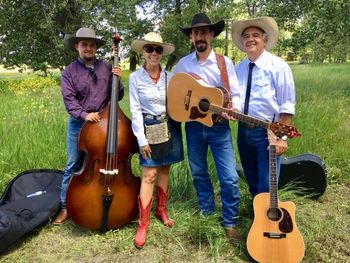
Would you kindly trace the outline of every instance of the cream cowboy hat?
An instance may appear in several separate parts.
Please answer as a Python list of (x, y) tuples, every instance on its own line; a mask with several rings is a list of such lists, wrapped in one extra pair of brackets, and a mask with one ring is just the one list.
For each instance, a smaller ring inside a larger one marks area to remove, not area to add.
[(253, 19), (233, 21), (231, 26), (232, 32), (232, 40), (240, 50), (244, 51), (242, 33), (248, 28), (252, 27), (256, 27), (261, 29), (267, 34), (268, 38), (265, 49), (268, 50), (272, 49), (276, 44), (278, 40), (279, 31), (278, 26), (275, 20), (271, 17), (263, 17), (259, 18), (255, 18)]
[(221, 20), (216, 23), (212, 24), (211, 21), (208, 16), (204, 13), (198, 13), (194, 15), (192, 20), (191, 27), (183, 28), (180, 27), (181, 32), (182, 32), (189, 37), (192, 32), (192, 28), (201, 27), (209, 27), (211, 31), (214, 31), (214, 37), (215, 37), (221, 33), (225, 26), (225, 24), (224, 20)]
[(76, 43), (83, 39), (93, 40), (96, 41), (97, 49), (104, 45), (106, 42), (103, 40), (99, 38), (97, 38), (95, 33), (94, 30), (93, 30), (89, 28), (80, 28), (76, 33), (75, 35), (71, 34), (67, 34), (64, 36), (64, 40), (63, 40), (66, 47), (74, 51), (76, 51), (75, 46)]
[(145, 35), (143, 39), (139, 40), (134, 40), (131, 45), (131, 49), (138, 53), (142, 54), (143, 52), (143, 47), (146, 45), (155, 45), (163, 47), (163, 56), (168, 55), (172, 53), (175, 49), (175, 48), (172, 44), (164, 43), (160, 34), (154, 33), (155, 32), (150, 32)]

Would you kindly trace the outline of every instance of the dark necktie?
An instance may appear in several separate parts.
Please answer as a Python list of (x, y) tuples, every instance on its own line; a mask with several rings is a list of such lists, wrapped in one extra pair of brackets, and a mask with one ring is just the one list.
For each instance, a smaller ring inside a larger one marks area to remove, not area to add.
[(248, 79), (247, 84), (246, 94), (245, 99), (244, 110), (244, 114), (248, 114), (249, 104), (249, 100), (251, 91), (251, 87), (252, 75), (253, 67), (256, 65), (252, 62), (250, 62), (249, 65)]
[(97, 81), (97, 76), (94, 68), (88, 67), (88, 69), (95, 84)]

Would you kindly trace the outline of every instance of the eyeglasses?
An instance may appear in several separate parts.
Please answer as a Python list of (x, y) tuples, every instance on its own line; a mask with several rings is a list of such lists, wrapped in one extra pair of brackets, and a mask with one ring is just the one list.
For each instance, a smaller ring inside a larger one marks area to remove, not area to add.
[(146, 53), (153, 53), (153, 51), (157, 51), (155, 52), (160, 55), (163, 53), (163, 47), (159, 46), (155, 47), (151, 46), (144, 46), (143, 49), (144, 49)]

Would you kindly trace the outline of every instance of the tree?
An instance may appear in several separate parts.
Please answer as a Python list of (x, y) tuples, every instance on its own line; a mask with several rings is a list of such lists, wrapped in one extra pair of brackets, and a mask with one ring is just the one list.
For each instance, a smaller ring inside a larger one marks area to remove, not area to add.
[(345, 62), (349, 53), (350, 39), (349, 35), (350, 29), (350, 22), (348, 18), (350, 11), (350, 2), (346, 0), (312, 0), (308, 1), (298, 0), (265, 0), (261, 11), (259, 15), (269, 15), (275, 18), (280, 28), (292, 32), (292, 37), (281, 43), (285, 48), (291, 47), (295, 53), (302, 52), (301, 57), (305, 56), (305, 52), (309, 47), (312, 51), (314, 61), (323, 62), (326, 58), (330, 61)]
[(11, 67), (30, 68), (34, 70), (41, 70), (45, 72), (49, 67), (60, 68), (66, 64), (71, 55), (64, 50), (62, 40), (64, 32), (77, 27), (76, 25), (81, 25), (83, 18), (81, 14), (78, 10), (80, 9), (79, 1), (68, 0), (57, 3), (54, 1), (38, 1), (24, 0), (20, 1), (12, 0), (3, 0), (0, 5), (0, 25), (1, 45), (0, 56), (5, 67)]
[[(350, 2), (346, 0), (243, 0), (199, 0), (195, 1), (185, 0), (131, 0), (127, 1), (113, 0), (106, 1), (94, 0), (0, 0), (0, 61), (6, 67), (13, 67), (28, 68), (45, 72), (52, 67), (62, 69), (76, 57), (76, 53), (66, 49), (63, 44), (63, 38), (66, 33), (74, 33), (79, 27), (92, 27), (98, 35), (107, 40), (107, 44), (99, 50), (99, 55), (103, 57), (110, 53), (112, 41), (111, 37), (113, 28), (117, 28), (124, 36), (122, 43), (122, 56), (129, 59), (131, 71), (135, 69), (141, 57), (130, 49), (130, 45), (133, 40), (143, 37), (147, 32), (154, 31), (160, 32), (165, 42), (173, 43), (176, 48), (174, 53), (164, 58), (167, 69), (171, 69), (180, 58), (190, 52), (191, 48), (190, 41), (180, 32), (179, 27), (189, 26), (193, 15), (198, 12), (203, 11), (209, 15), (213, 22), (224, 19), (226, 23), (226, 36), (216, 38), (213, 44), (223, 50), (225, 54), (229, 55), (229, 45), (233, 44), (228, 39), (230, 31), (228, 27), (232, 19), (248, 16), (260, 16), (267, 15), (275, 18), (281, 31), (289, 33), (282, 34), (276, 50), (280, 53), (291, 50), (302, 55), (308, 49), (312, 51), (313, 57), (319, 61), (328, 60), (342, 62), (347, 60), (349, 53), (350, 42), (349, 38), (350, 24), (348, 17), (350, 10)], [(232, 46), (232, 51), (235, 57), (240, 53)]]
[(112, 42), (111, 38), (112, 34), (111, 30), (115, 27), (121, 30), (124, 34), (126, 44), (130, 44), (131, 39), (133, 39), (147, 28), (149, 24), (142, 19), (137, 19), (134, 6), (141, 1), (106, 1), (92, 0), (88, 1), (78, 0), (64, 0), (60, 1), (50, 0), (39, 0), (35, 1), (29, 0), (4, 0), (0, 2), (0, 38), (1, 44), (0, 57), (5, 67), (18, 67), (22, 69), (27, 68), (46, 72), (50, 68), (57, 68), (62, 69), (76, 57), (76, 53), (66, 49), (63, 44), (63, 38), (65, 34), (74, 32), (81, 27), (90, 27), (94, 29), (97, 35), (102, 36), (110, 45), (105, 46), (98, 51), (101, 57), (110, 52)]

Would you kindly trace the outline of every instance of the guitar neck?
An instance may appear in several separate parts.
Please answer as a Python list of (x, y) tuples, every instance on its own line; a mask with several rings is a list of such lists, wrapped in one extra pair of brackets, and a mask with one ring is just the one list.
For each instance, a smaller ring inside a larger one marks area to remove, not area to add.
[(279, 208), (278, 207), (278, 192), (277, 173), (277, 162), (276, 145), (274, 144), (270, 144), (269, 147), (269, 164), (270, 178), (269, 182), (270, 192), (270, 208), (275, 209)]
[(270, 128), (270, 123), (241, 113), (236, 111), (233, 111), (229, 109), (215, 105), (211, 104), (210, 103), (209, 110), (217, 114), (220, 114), (224, 112), (228, 114), (230, 116), (238, 120), (247, 124), (252, 125), (263, 128), (268, 129)]

